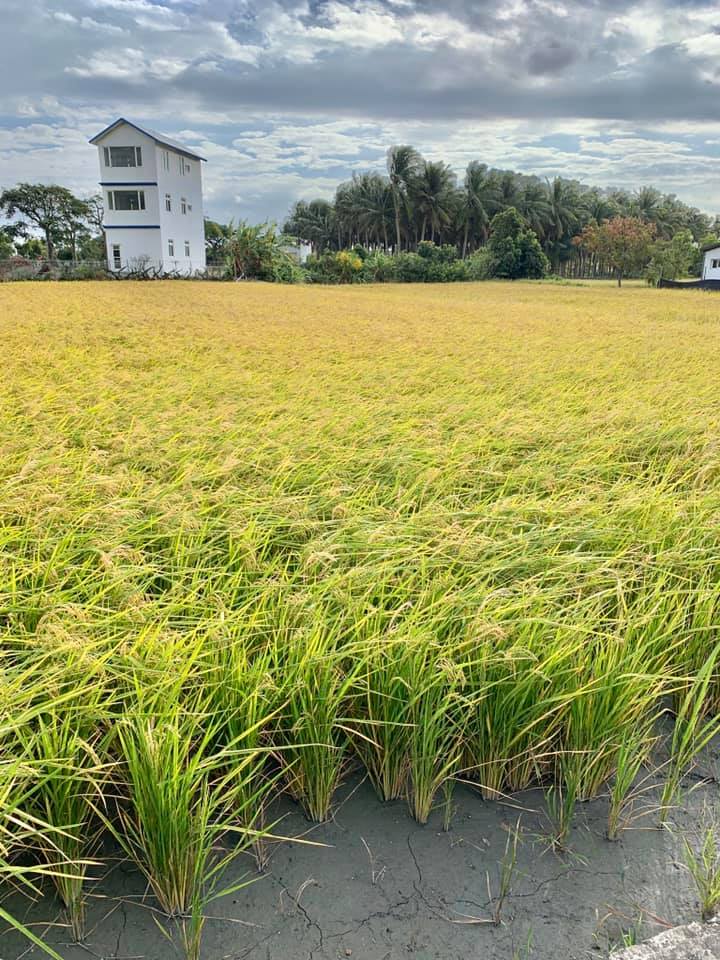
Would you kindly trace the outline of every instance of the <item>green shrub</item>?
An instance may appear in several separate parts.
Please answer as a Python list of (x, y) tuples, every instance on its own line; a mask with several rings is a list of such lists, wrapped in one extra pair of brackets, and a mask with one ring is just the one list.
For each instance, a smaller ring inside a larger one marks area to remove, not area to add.
[(419, 283), (427, 281), (427, 260), (417, 253), (407, 252), (398, 254), (396, 258), (395, 272), (397, 281), (407, 283)]
[(493, 276), (493, 259), (490, 251), (486, 245), (474, 252), (463, 261), (465, 266), (468, 280), (475, 281), (482, 281), (491, 279)]
[(362, 275), (362, 279), (367, 282), (393, 282), (396, 278), (396, 258), (386, 253), (378, 251), (368, 255), (363, 264)]
[(230, 225), (231, 232), (225, 243), (226, 266), (229, 277), (237, 279), (252, 279), (272, 282), (291, 283), (299, 282), (302, 278), (302, 274), (295, 262), (283, 247), (284, 240), (277, 230), (275, 225), (266, 223), (255, 225), (240, 222), (238, 226)]

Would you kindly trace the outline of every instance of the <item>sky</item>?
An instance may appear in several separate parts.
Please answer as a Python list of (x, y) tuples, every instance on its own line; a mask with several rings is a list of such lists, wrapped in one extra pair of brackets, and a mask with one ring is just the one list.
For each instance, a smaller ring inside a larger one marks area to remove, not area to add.
[(720, 2), (586, 0), (574, 3), (557, 0), (109, 0), (0, 0), (0, 189), (21, 180), (62, 183), (85, 197), (97, 191), (98, 159), (88, 139), (120, 115), (182, 141), (208, 159), (203, 169), (206, 213), (216, 219), (283, 220), (293, 200), (331, 197), (338, 182), (361, 170), (383, 169), (388, 145), (411, 142), (428, 158), (449, 161), (460, 176), (470, 159), (545, 177), (564, 175), (595, 185), (634, 189), (649, 183), (713, 214), (720, 212)]

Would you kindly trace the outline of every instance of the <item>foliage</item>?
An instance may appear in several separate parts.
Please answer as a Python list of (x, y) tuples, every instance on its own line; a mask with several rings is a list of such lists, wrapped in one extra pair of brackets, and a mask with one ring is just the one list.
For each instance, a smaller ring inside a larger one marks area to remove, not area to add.
[(537, 279), (543, 277), (548, 271), (548, 261), (540, 246), (537, 236), (527, 226), (523, 219), (514, 207), (510, 207), (502, 212), (495, 215), (490, 226), (490, 237), (487, 247), (492, 276), (510, 279), (526, 278)]
[(647, 266), (651, 253), (651, 244), (656, 232), (653, 224), (636, 217), (623, 217), (617, 216), (600, 224), (594, 223), (587, 225), (576, 239), (576, 243), (599, 257), (613, 268), (617, 277), (618, 286), (621, 286), (623, 277), (628, 274), (641, 272)]
[(224, 261), (227, 253), (227, 245), (228, 241), (232, 235), (233, 229), (232, 224), (224, 224), (218, 223), (206, 217), (204, 223), (204, 230), (206, 257), (208, 263), (215, 263)]
[(662, 279), (674, 279), (688, 276), (697, 257), (697, 247), (689, 230), (683, 228), (669, 240), (657, 240), (650, 249), (651, 259), (647, 268), (647, 276), (649, 281), (656, 285)]
[(0, 210), (10, 217), (21, 217), (20, 223), (33, 225), (43, 232), (48, 255), (51, 259), (55, 254), (55, 247), (66, 240), (75, 251), (78, 234), (83, 227), (83, 220), (88, 216), (88, 208), (85, 202), (77, 198), (65, 187), (54, 185), (20, 183), (15, 187), (4, 190), (0, 196)]
[(16, 251), (15, 244), (20, 234), (18, 230), (11, 225), (0, 226), (0, 260), (8, 259), (14, 255)]
[(480, 281), (492, 279), (494, 271), (494, 262), (491, 250), (486, 245), (469, 255), (463, 262), (467, 273), (467, 279), (473, 281)]
[(15, 241), (15, 248), (17, 255), (23, 258), (33, 260), (43, 259), (47, 257), (47, 249), (43, 241), (36, 237), (29, 237), (25, 240), (20, 242)]
[(235, 279), (254, 280), (287, 283), (297, 282), (300, 274), (293, 260), (284, 249), (282, 236), (278, 233), (274, 224), (249, 225), (242, 221), (237, 226), (230, 224), (228, 237), (224, 245), (224, 249), (228, 274)]
[[(624, 825), (639, 758), (667, 780), (659, 799), (665, 810), (676, 801), (686, 773), (717, 731), (720, 701), (717, 402), (720, 327), (708, 321), (707, 298), (631, 287), (512, 286), (283, 288), (129, 283), (2, 285), (0, 313), (6, 317), (3, 379), (0, 556), (0, 878), (36, 897), (56, 889), (80, 932), (85, 879), (105, 874), (118, 852), (97, 835), (110, 832), (148, 880), (145, 904), (195, 958), (209, 902), (224, 892), (222, 869), (238, 850), (252, 851), (262, 865), (269, 803), (279, 789), (291, 793), (312, 818), (330, 815), (347, 762), (358, 760), (381, 797), (405, 797), (414, 816), (440, 824), (439, 799), (460, 778), (490, 798), (530, 788), (546, 790), (557, 844), (572, 836), (574, 806), (582, 797), (611, 794), (610, 835)], [(701, 889), (714, 896), (718, 854), (708, 847), (699, 851)], [(444, 253), (425, 248), (413, 258), (425, 268)], [(652, 743), (663, 730), (668, 736), (660, 770)], [(511, 886), (513, 852), (493, 907)]]
[(309, 282), (316, 283), (327, 283), (332, 284), (357, 282), (364, 279), (363, 271), (364, 261), (358, 254), (353, 251), (342, 250), (335, 253), (327, 253), (318, 257), (309, 257), (304, 266), (304, 272)]
[(646, 186), (634, 193), (617, 189), (600, 189), (558, 176), (551, 180), (492, 168), (478, 160), (470, 160), (460, 186), (452, 169), (443, 162), (425, 160), (412, 145), (391, 146), (387, 155), (387, 175), (365, 171), (338, 185), (333, 200), (297, 201), (290, 213), (283, 230), (312, 244), (315, 255), (349, 248), (360, 242), (368, 250), (397, 253), (417, 251), (418, 245), (428, 238), (440, 245), (451, 244), (463, 258), (482, 247), (488, 240), (492, 217), (512, 207), (518, 211), (527, 227), (536, 234), (544, 253), (557, 273), (566, 262), (580, 264), (581, 269), (604, 272), (607, 266), (572, 242), (587, 225), (619, 217), (632, 217), (653, 225), (658, 239), (669, 240), (679, 231), (687, 228), (697, 242), (714, 228), (711, 219), (697, 209), (681, 202), (677, 197)]

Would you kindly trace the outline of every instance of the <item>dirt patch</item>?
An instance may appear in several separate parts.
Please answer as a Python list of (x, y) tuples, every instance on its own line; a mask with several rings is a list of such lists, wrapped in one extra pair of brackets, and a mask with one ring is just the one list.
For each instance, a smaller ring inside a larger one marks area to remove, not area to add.
[[(548, 843), (548, 825), (541, 792), (528, 792), (509, 803), (485, 802), (470, 787), (457, 788), (450, 830), (443, 831), (443, 809), (437, 810), (426, 827), (416, 825), (403, 803), (379, 804), (368, 784), (350, 780), (340, 793), (333, 822), (311, 826), (294, 806), (283, 800), (277, 831), (327, 845), (277, 844), (267, 874), (258, 878), (248, 857), (237, 860), (233, 880), (246, 871), (253, 884), (210, 905), (202, 956), (208, 960), (241, 960), (245, 958), (297, 960), (393, 960), (404, 957), (444, 960), (550, 960), (601, 957), (624, 940), (643, 940), (667, 926), (689, 922), (698, 916), (698, 907), (681, 856), (681, 837), (693, 829), (706, 803), (716, 798), (717, 785), (698, 783), (674, 815), (673, 829), (657, 830), (654, 816), (639, 821), (614, 844), (605, 840), (606, 804), (602, 799), (579, 806), (566, 853), (554, 851)], [(32, 905), (13, 898), (6, 903), (69, 960), (140, 958), (163, 960), (178, 955), (160, 929), (141, 876), (130, 864), (119, 862), (92, 887), (88, 905), (88, 938), (84, 946), (69, 944), (59, 910), (51, 897)], [(520, 835), (511, 892), (502, 910), (500, 926), (491, 923), (508, 836), (520, 818)], [(42, 955), (8, 931), (0, 939), (1, 960)]]

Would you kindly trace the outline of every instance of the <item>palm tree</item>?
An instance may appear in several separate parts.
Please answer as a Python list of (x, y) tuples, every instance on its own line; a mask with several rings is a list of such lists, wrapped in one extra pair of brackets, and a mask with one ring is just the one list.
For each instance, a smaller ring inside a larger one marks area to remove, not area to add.
[(523, 180), (516, 202), (516, 207), (529, 226), (542, 240), (545, 236), (548, 228), (550, 215), (550, 207), (547, 189), (541, 181), (533, 176)]
[(387, 167), (392, 195), (395, 221), (396, 243), (396, 253), (401, 250), (401, 228), (400, 224), (401, 210), (408, 211), (408, 189), (409, 185), (419, 173), (422, 163), (422, 158), (416, 149), (408, 145), (400, 145), (389, 148), (387, 155)]
[(503, 210), (509, 207), (517, 207), (518, 197), (518, 179), (516, 174), (512, 171), (493, 171), (493, 174), (496, 178), (499, 208)]
[(392, 222), (393, 208), (393, 197), (389, 180), (377, 173), (364, 173), (353, 177), (353, 205), (359, 227), (376, 243), (381, 244), (387, 250), (389, 243), (388, 229)]
[(661, 206), (662, 199), (662, 194), (654, 188), (646, 186), (640, 189), (633, 197), (631, 203), (631, 212), (636, 216), (646, 220), (646, 221), (655, 223)]
[(487, 165), (478, 161), (472, 161), (467, 165), (459, 210), (460, 220), (463, 230), (462, 256), (466, 257), (470, 235), (482, 244), (487, 238), (490, 220), (499, 207), (499, 194), (497, 181), (488, 169)]
[(577, 185), (571, 181), (556, 176), (552, 183), (548, 183), (549, 227), (547, 232), (546, 243), (554, 269), (558, 268), (563, 241), (568, 241), (581, 220), (580, 211), (582, 206)]
[(317, 199), (307, 202), (302, 200), (297, 202), (294, 206), (289, 217), (284, 226), (284, 232), (288, 233), (311, 244), (314, 253), (319, 253), (332, 246), (335, 238), (336, 228), (335, 208), (333, 204), (323, 199)]
[(430, 230), (430, 240), (434, 242), (436, 234), (449, 224), (451, 220), (455, 187), (455, 176), (450, 167), (441, 161), (425, 161), (419, 174), (409, 182), (409, 193), (413, 209), (421, 219), (420, 240), (424, 242), (427, 226)]

